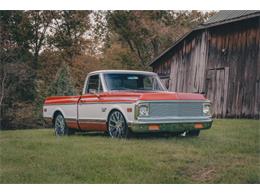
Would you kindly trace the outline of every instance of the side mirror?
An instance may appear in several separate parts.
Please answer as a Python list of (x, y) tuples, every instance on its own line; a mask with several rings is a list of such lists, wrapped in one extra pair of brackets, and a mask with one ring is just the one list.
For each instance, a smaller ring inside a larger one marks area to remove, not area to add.
[(98, 97), (99, 97), (99, 94), (98, 94), (96, 89), (89, 89), (89, 93), (92, 94), (93, 94)]
[(89, 89), (89, 93), (92, 94), (96, 94), (96, 89)]

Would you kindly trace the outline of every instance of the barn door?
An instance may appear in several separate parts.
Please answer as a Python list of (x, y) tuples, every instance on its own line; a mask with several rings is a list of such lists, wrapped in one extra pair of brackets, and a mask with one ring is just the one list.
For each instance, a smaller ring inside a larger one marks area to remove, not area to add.
[(226, 116), (227, 106), (228, 83), (229, 71), (229, 67), (222, 67), (224, 68), (209, 69), (207, 73), (206, 82), (206, 96), (212, 103), (212, 108), (213, 116), (216, 117), (224, 117)]

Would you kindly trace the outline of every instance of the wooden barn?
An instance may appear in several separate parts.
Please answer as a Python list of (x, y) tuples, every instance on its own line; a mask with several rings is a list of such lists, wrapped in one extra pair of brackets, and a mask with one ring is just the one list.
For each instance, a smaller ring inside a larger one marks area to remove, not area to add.
[(215, 117), (246, 118), (254, 118), (259, 119), (260, 107), (260, 11), (254, 11), (220, 11), (213, 16), (206, 22), (185, 35), (177, 41), (169, 48), (156, 58), (149, 64), (153, 68), (154, 72), (158, 73), (163, 81), (170, 91), (183, 92), (189, 92), (205, 94), (206, 97), (212, 101), (213, 113)]

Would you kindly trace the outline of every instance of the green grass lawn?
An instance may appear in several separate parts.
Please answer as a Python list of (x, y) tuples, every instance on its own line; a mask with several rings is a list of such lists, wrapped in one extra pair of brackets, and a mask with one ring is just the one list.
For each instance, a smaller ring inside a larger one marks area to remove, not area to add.
[(35, 130), (0, 131), (0, 183), (260, 183), (260, 142), (259, 138), (260, 130), (260, 123), (256, 120), (215, 120), (211, 129), (202, 131), (199, 137), (191, 138), (169, 137), (158, 137), (154, 136), (137, 138), (126, 140), (111, 139), (107, 136), (84, 134), (86, 135), (76, 135), (68, 137), (55, 137), (51, 129)]

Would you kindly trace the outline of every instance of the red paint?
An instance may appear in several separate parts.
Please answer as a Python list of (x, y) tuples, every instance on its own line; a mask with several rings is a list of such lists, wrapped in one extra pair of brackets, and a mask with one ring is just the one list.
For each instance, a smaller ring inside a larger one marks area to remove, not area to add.
[(91, 131), (92, 130), (106, 131), (107, 130), (106, 121), (84, 120), (79, 120), (79, 121), (75, 119), (64, 119), (66, 120), (66, 124), (68, 128), (79, 129), (79, 126), (81, 130)]
[(99, 94), (99, 96), (92, 94), (88, 94), (81, 96), (80, 103), (101, 103), (122, 102), (131, 103), (135, 102), (139, 99), (140, 95), (138, 94), (130, 94), (125, 92), (125, 93), (118, 92), (116, 93), (103, 93)]
[(81, 96), (63, 96), (49, 97), (45, 100), (44, 104), (46, 105), (51, 104), (77, 104), (78, 102), (83, 103), (111, 103), (116, 102), (114, 103), (120, 102), (133, 103), (139, 100), (147, 101), (156, 100), (205, 100), (204, 96), (200, 94), (187, 93), (165, 92), (111, 92), (105, 92), (107, 93), (102, 93), (98, 96), (93, 94), (88, 94)]
[(80, 96), (54, 96), (46, 98), (44, 103), (45, 105), (52, 104), (77, 104), (79, 100)]
[(106, 131), (107, 129), (107, 127), (106, 122), (79, 122), (81, 121), (78, 122), (81, 130), (91, 131), (93, 130), (97, 131), (95, 130), (100, 131)]
[(205, 98), (204, 96), (200, 94), (186, 93), (185, 93), (167, 92), (162, 92), (158, 93), (143, 93), (140, 98), (140, 100), (148, 101), (151, 100), (205, 100)]
[(66, 123), (68, 127), (69, 128), (78, 129), (78, 125), (77, 120), (73, 121), (66, 121)]
[(79, 128), (78, 124), (77, 119), (65, 119), (66, 123), (66, 124), (68, 127), (69, 128), (78, 129)]

